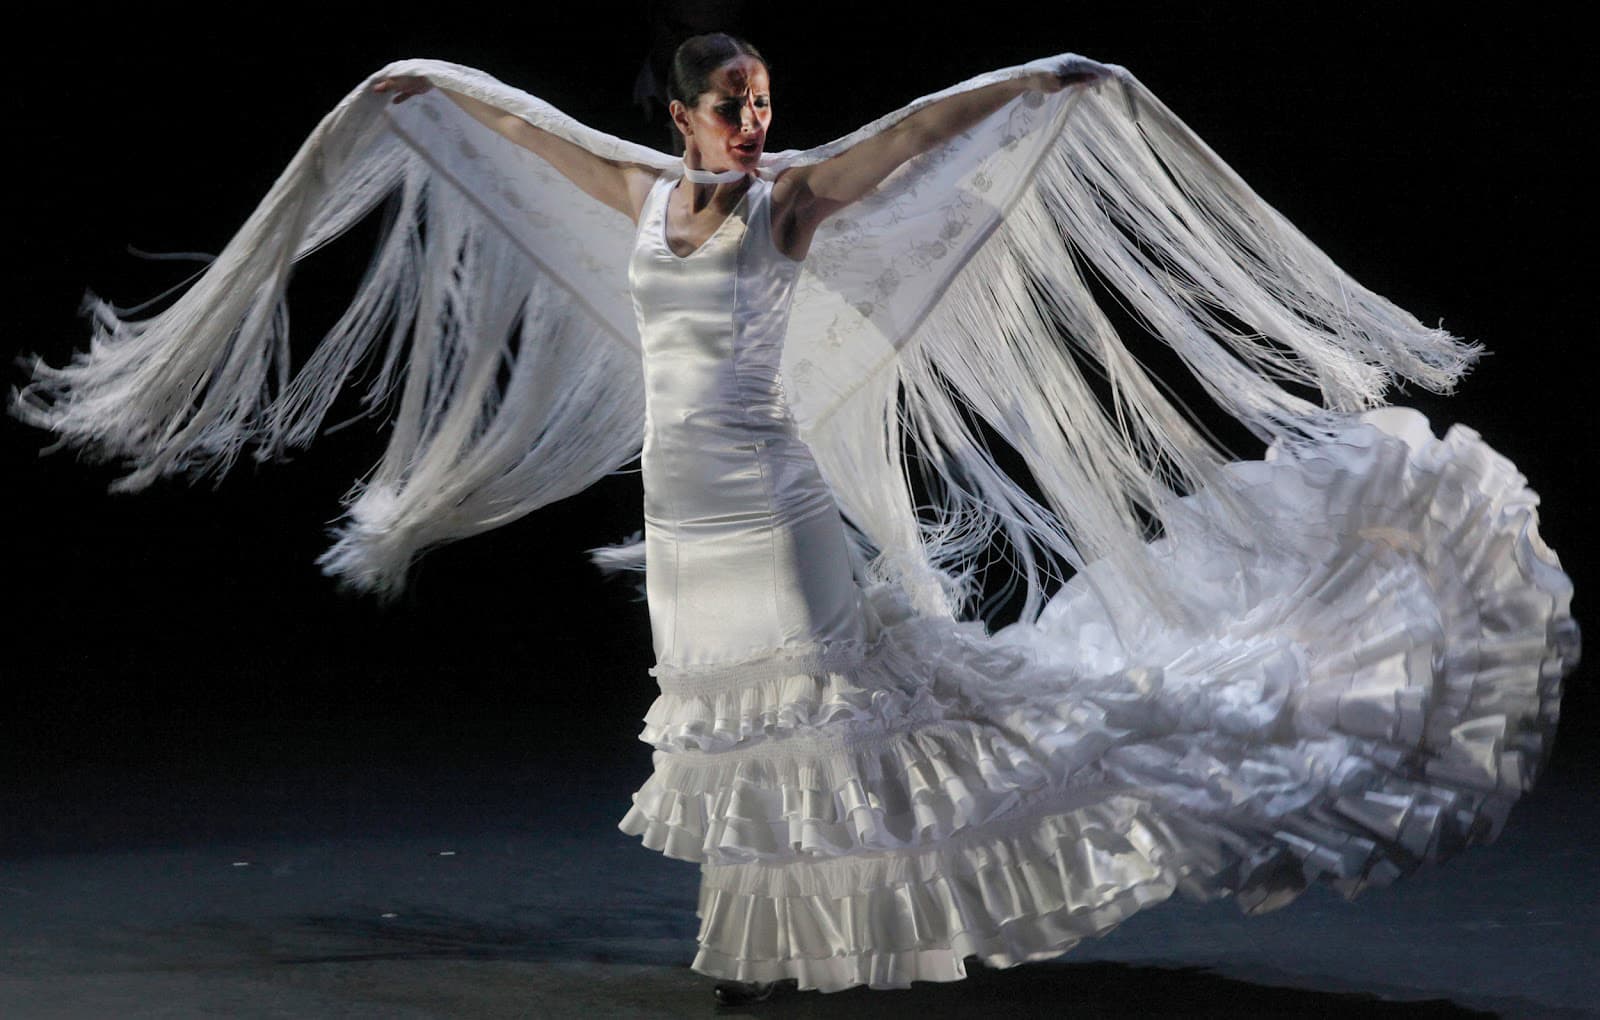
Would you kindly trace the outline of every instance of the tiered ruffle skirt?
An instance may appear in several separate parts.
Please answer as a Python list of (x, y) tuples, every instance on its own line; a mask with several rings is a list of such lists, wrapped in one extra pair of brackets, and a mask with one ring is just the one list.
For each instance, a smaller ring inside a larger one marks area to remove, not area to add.
[(1138, 610), (1108, 567), (1094, 566), (1055, 595), (1037, 623), (988, 634), (982, 624), (912, 615), (890, 586), (867, 592), (879, 628), (868, 643), (785, 651), (704, 671), (655, 671), (661, 689), (639, 737), (655, 746), (654, 770), (618, 827), (658, 852), (702, 865), (696, 971), (738, 981), (797, 978), (801, 988), (893, 987), (963, 978), (968, 955), (996, 968), (1057, 956), (1179, 890), (1200, 899), (1231, 895), (1251, 914), (1281, 907), (1318, 881), (1350, 897), (1497, 836), (1514, 801), (1532, 785), (1554, 739), (1563, 678), (1578, 661), (1578, 630), (1570, 615), (1571, 583), (1537, 533), (1537, 500), (1513, 465), (1460, 425), (1438, 440), (1418, 413), (1388, 409), (1362, 416), (1335, 442), (1229, 466), (1239, 491), (1278, 523), (1275, 542), (1224, 551), (1205, 542), (1206, 495), (1186, 498), (1194, 523), (1153, 547), (1161, 567), (1182, 580), (1190, 611), (1183, 625)]

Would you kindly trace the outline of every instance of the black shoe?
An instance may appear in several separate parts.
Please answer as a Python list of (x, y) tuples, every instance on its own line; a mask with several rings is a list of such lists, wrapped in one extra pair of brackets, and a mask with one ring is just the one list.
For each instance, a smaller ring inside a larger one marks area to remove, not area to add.
[(770, 1000), (779, 990), (797, 989), (797, 979), (783, 979), (775, 982), (718, 982), (714, 988), (714, 996), (720, 1005), (742, 1005)]

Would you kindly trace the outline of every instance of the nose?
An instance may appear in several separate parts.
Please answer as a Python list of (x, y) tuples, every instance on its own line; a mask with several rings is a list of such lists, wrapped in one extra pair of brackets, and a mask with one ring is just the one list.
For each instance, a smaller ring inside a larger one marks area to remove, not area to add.
[(754, 97), (747, 97), (740, 109), (740, 127), (742, 132), (753, 132), (759, 125), (759, 115), (754, 105)]

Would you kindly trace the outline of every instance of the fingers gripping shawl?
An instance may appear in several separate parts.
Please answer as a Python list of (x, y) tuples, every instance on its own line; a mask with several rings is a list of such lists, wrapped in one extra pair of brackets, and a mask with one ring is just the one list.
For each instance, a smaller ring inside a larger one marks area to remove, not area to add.
[[(1220, 454), (1128, 349), (1085, 281), (1090, 269), (1145, 328), (1174, 351), (1218, 404), (1265, 440), (1314, 440), (1339, 413), (1377, 405), (1396, 376), (1446, 390), (1478, 352), (1357, 284), (1267, 204), (1126, 70), (1065, 55), (988, 73), (928, 96), (822, 147), (765, 155), (759, 172), (769, 177), (832, 157), (944, 96), (1075, 62), (1112, 72), (1100, 85), (1021, 96), (962, 135), (898, 168), (870, 195), (826, 222), (813, 243), (795, 297), (782, 371), (791, 406), (874, 574), (903, 584), (924, 612), (961, 614), (997, 548), (1008, 558), (1006, 583), (1025, 585), (1024, 618), (1032, 618), (1063, 571), (1106, 558), (1139, 585), (1147, 533), (1176, 511), (1175, 494), (1210, 484), (1228, 507)], [(310, 441), (357, 364), (380, 362), (362, 401), (371, 413), (401, 390), (388, 449), (370, 476), (354, 488), (323, 568), (359, 587), (393, 594), (422, 549), (497, 526), (580, 489), (636, 456), (642, 443), (643, 399), (639, 344), (625, 278), (634, 225), (580, 191), (540, 159), (480, 125), (435, 91), (393, 106), (369, 89), (380, 76), (411, 73), (500, 107), (609, 159), (681, 173), (677, 159), (587, 128), (535, 98), (461, 65), (410, 59), (383, 68), (330, 112), (216, 263), (166, 312), (134, 323), (93, 299), (94, 345), (63, 369), (35, 362), (13, 412), (134, 469), (113, 487), (137, 490), (163, 474), (223, 472), (247, 444), (261, 460)], [(292, 263), (349, 228), (387, 196), (395, 213), (351, 308), (297, 371), (290, 368), (284, 291)], [(1013, 448), (1032, 479), (1015, 477), (988, 448), (991, 435)], [(1178, 610), (1179, 593), (1150, 589), (1153, 605)], [(1256, 537), (1243, 517), (1230, 522), (1237, 538)]]

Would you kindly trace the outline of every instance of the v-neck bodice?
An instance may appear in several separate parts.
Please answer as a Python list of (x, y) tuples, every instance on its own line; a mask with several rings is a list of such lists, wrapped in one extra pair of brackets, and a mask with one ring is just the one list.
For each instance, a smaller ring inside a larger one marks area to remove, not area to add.
[(664, 246), (676, 257), (687, 260), (697, 256), (725, 229), (729, 227), (729, 222), (740, 216), (748, 207), (752, 190), (756, 186), (752, 183), (741, 195), (734, 207), (701, 243), (689, 255), (679, 255), (672, 249), (667, 231), (670, 218), (670, 197), (676, 185), (670, 185), (665, 188), (666, 195), (662, 200), (661, 231), (661, 239)]
[(771, 182), (757, 177), (725, 220), (692, 255), (681, 256), (666, 243), (666, 208), (675, 178), (657, 180), (642, 210), (628, 276), (645, 359), (645, 434), (641, 462), (644, 486), (647, 590), (658, 666), (699, 667), (742, 661), (779, 650), (814, 649), (827, 642), (858, 641), (863, 633), (859, 587), (854, 584), (842, 522), (835, 502), (798, 430), (781, 383), (779, 366), (800, 264), (778, 251), (771, 233)]
[(802, 265), (779, 252), (772, 236), (770, 212), (771, 182), (757, 176), (724, 221), (692, 254), (683, 257), (670, 249), (666, 234), (667, 200), (677, 179), (664, 177), (654, 184), (643, 208), (628, 278), (645, 357), (647, 412), (659, 424), (668, 405), (677, 421), (712, 420), (764, 429), (791, 427), (792, 417), (781, 390), (780, 362), (794, 288)]

